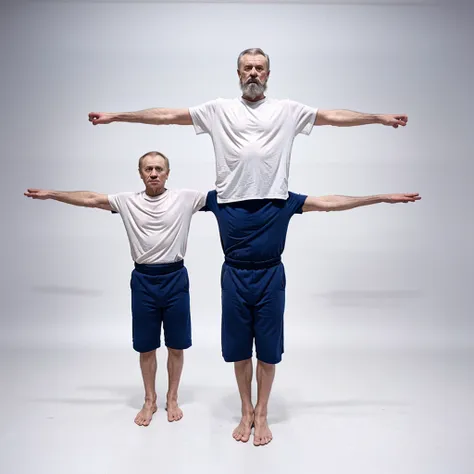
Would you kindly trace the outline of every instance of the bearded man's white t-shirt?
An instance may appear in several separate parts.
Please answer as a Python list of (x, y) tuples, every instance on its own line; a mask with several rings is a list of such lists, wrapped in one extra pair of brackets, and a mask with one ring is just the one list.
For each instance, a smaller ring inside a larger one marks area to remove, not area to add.
[(156, 264), (177, 262), (185, 258), (190, 225), (193, 214), (205, 206), (207, 194), (187, 189), (174, 190), (167, 189), (161, 195), (153, 197), (148, 196), (145, 191), (120, 193), (108, 195), (108, 199), (112, 210), (120, 214), (125, 227), (129, 242), (132, 259), (138, 264)]
[(189, 109), (196, 134), (209, 133), (213, 143), (216, 163), (216, 189), (218, 202), (223, 203), (255, 199), (273, 198), (288, 199), (288, 181), (291, 154), (294, 138), (299, 134), (310, 135), (316, 118), (317, 109), (288, 99), (283, 100), (267, 98), (252, 103), (240, 97), (232, 99), (216, 99)]

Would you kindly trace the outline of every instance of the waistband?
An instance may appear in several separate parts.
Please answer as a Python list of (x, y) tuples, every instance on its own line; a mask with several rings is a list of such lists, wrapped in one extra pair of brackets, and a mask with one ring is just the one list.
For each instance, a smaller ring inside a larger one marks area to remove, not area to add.
[(226, 256), (225, 259), (225, 263), (230, 266), (235, 268), (242, 269), (264, 269), (273, 267), (279, 265), (281, 262), (281, 257), (276, 257), (276, 258), (264, 261), (238, 261)]
[(135, 262), (134, 266), (137, 272), (149, 275), (160, 275), (172, 273), (184, 267), (184, 260), (180, 260), (180, 261), (168, 263), (158, 264), (139, 264)]

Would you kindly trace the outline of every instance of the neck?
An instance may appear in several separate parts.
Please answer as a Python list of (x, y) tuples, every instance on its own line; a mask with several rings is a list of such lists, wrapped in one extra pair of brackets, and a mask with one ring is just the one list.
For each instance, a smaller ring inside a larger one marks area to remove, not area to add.
[(255, 98), (250, 98), (244, 95), (241, 97), (247, 101), (252, 102), (256, 102), (261, 100), (265, 98), (265, 95), (263, 94)]
[(150, 197), (156, 197), (162, 194), (166, 191), (166, 188), (159, 189), (155, 190), (148, 188), (146, 188), (145, 193)]

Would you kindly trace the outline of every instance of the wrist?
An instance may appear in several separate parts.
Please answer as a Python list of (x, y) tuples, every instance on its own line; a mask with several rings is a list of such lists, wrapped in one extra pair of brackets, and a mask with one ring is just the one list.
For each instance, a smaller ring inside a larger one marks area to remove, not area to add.
[(373, 117), (373, 122), (376, 124), (383, 124), (383, 122), (382, 115), (378, 114), (374, 114)]

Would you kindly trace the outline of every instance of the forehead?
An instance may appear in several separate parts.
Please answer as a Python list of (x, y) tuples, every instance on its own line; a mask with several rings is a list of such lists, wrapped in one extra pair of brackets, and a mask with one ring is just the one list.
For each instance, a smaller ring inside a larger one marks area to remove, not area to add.
[(144, 168), (149, 167), (154, 167), (159, 166), (163, 168), (167, 167), (166, 166), (166, 163), (163, 157), (159, 156), (147, 156), (142, 160), (142, 165)]
[(267, 65), (267, 61), (265, 56), (261, 55), (256, 55), (246, 54), (241, 58), (240, 63), (241, 67), (250, 66), (262, 66), (266, 67)]

